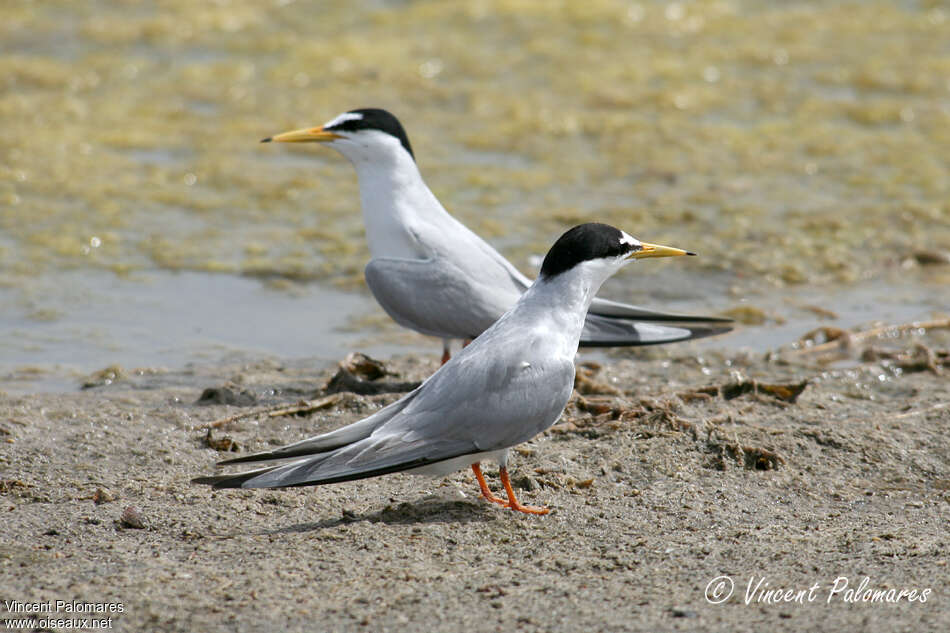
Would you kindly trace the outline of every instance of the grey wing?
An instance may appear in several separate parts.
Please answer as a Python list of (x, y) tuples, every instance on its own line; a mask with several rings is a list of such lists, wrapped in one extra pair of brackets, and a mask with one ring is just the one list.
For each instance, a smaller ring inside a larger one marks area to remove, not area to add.
[[(320, 444), (321, 436), (257, 457), (265, 458), (301, 456), (290, 463), (239, 474), (199, 478), (194, 481), (222, 487), (282, 487), (326, 484), (358, 479), (415, 468), (465, 455), (507, 448), (529, 439), (555, 422), (566, 404), (573, 386), (574, 366), (569, 360), (552, 360), (546, 365), (526, 366), (503, 347), (491, 345), (485, 353), (464, 353), (440, 369), (417, 390), (396, 404), (400, 406), (383, 422), (362, 438), (331, 450), (324, 447), (344, 438), (340, 434), (334, 442)], [(366, 424), (371, 418), (344, 428), (352, 436), (361, 435), (372, 425)], [(318, 452), (302, 455), (305, 446)]]
[(521, 292), (507, 279), (494, 280), (498, 272), (494, 268), (482, 275), (470, 274), (462, 270), (450, 259), (442, 257), (432, 257), (424, 260), (377, 258), (370, 261), (365, 269), (366, 282), (380, 305), (399, 324), (422, 333), (443, 338), (475, 338), (515, 304)]
[(400, 414), (400, 419), (413, 420), (406, 433), (409, 438), (438, 437), (470, 443), (476, 452), (492, 451), (510, 447), (528, 440), (552, 425), (561, 414), (572, 392), (575, 370), (572, 358), (543, 358), (535, 355), (530, 362), (521, 359), (528, 356), (518, 353), (533, 344), (517, 340), (496, 340), (476, 340), (461, 354), (431, 377), (424, 386), (428, 390), (427, 397), (418, 397)]
[(328, 452), (341, 448), (369, 437), (380, 427), (391, 420), (408, 406), (421, 390), (421, 386), (393, 403), (364, 419), (327, 433), (312, 437), (271, 451), (267, 451), (218, 462), (218, 465), (279, 460)]
[(192, 483), (209, 484), (217, 488), (241, 488), (282, 487), (324, 484), (369, 477), (424, 465), (470, 452), (470, 446), (462, 443), (434, 441), (418, 442), (413, 446), (399, 440), (399, 434), (380, 430), (398, 417), (423, 389), (423, 385), (394, 403), (364, 419), (331, 432), (303, 440), (274, 450), (222, 461), (218, 465), (280, 460), (284, 463), (247, 472), (195, 478)]
[(212, 484), (215, 488), (269, 488), (320, 485), (350, 481), (418, 468), (473, 452), (468, 446), (448, 441), (407, 442), (391, 436), (372, 436), (332, 452), (303, 457), (289, 463), (237, 474), (195, 478), (192, 483)]

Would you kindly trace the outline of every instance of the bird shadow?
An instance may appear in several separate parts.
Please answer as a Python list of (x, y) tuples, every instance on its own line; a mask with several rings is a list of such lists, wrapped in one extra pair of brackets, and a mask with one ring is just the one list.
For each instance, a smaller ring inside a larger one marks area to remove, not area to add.
[(262, 532), (261, 535), (314, 532), (359, 522), (382, 523), (390, 525), (404, 525), (457, 523), (462, 524), (497, 520), (499, 509), (484, 503), (468, 501), (440, 499), (425, 499), (417, 502), (406, 502), (395, 505), (389, 505), (378, 511), (359, 514), (344, 509), (341, 517), (333, 519), (326, 519), (317, 522), (297, 524)]

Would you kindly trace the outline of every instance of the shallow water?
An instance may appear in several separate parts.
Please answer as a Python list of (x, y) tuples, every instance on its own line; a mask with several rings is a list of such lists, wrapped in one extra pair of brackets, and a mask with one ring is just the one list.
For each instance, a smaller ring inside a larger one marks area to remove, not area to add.
[[(152, 271), (121, 278), (104, 271), (67, 271), (54, 276), (37, 276), (27, 288), (0, 287), (0, 390), (12, 393), (76, 390), (93, 372), (117, 365), (127, 374), (161, 374), (170, 369), (274, 359), (293, 366), (325, 367), (357, 349), (381, 358), (400, 352), (439, 356), (440, 341), (405, 331), (389, 320), (367, 292), (336, 289), (323, 283), (268, 282), (225, 274)], [(878, 321), (897, 323), (926, 320), (946, 306), (936, 284), (928, 296), (922, 295), (918, 286), (902, 289), (895, 285), (868, 281), (831, 296), (826, 289), (794, 288), (783, 294), (781, 302), (767, 305), (765, 297), (748, 297), (736, 303), (764, 319), (755, 325), (738, 324), (734, 332), (715, 338), (665, 347), (672, 353), (681, 353), (685, 346), (700, 353), (705, 349), (745, 349), (759, 354), (791, 342), (818, 326), (850, 327)], [(716, 282), (678, 274), (646, 274), (632, 280), (611, 280), (603, 296), (640, 302), (674, 311), (697, 314), (712, 312), (719, 296)], [(581, 350), (582, 358), (599, 360), (626, 355), (626, 351)], [(816, 313), (816, 307), (834, 312), (836, 317)]]
[(73, 390), (86, 375), (110, 365), (118, 365), (128, 372), (182, 367), (191, 364), (211, 364), (269, 357), (306, 361), (319, 368), (339, 359), (358, 343), (362, 335), (348, 326), (351, 319), (371, 306), (370, 298), (318, 285), (276, 289), (253, 279), (196, 272), (147, 272), (124, 278), (106, 272), (70, 271), (54, 276), (39, 276), (27, 290), (0, 287), (0, 383), (4, 390), (15, 392)]
[[(0, 117), (10, 123), (0, 137), (0, 289), (4, 300), (0, 368), (100, 367), (113, 362), (141, 366), (231, 353), (336, 355), (354, 341), (398, 338), (359, 288), (366, 259), (354, 172), (328, 148), (260, 146), (258, 139), (294, 127), (322, 123), (346, 108), (386, 106), (404, 121), (428, 183), (452, 213), (495, 244), (523, 270), (568, 226), (593, 219), (611, 222), (644, 239), (698, 250), (696, 261), (652, 265), (662, 283), (650, 286), (640, 269), (611, 283), (610, 296), (658, 307), (720, 313), (750, 302), (768, 312), (796, 312), (789, 299), (812, 294), (831, 303), (846, 321), (850, 297), (874, 289), (860, 322), (883, 318), (948, 309), (946, 267), (918, 267), (915, 253), (950, 251), (950, 11), (940, 3), (626, 2), (603, 0), (578, 5), (518, 0), (407, 3), (220, 0), (214, 2), (110, 0), (17, 2), (0, 5)], [(326, 303), (364, 323), (353, 337), (296, 347), (314, 335), (309, 314)], [(200, 308), (201, 283), (213, 284), (223, 306), (254, 304), (253, 332), (236, 325), (219, 341), (211, 307)], [(188, 287), (196, 311), (149, 312), (148, 301), (164, 304), (177, 283)], [(787, 332), (767, 321), (751, 334), (756, 348), (784, 343)], [(187, 329), (188, 315), (204, 324), (200, 336)], [(82, 288), (108, 299), (85, 304)], [(265, 285), (246, 276), (293, 281)], [(805, 311), (801, 327), (819, 320)], [(275, 329), (274, 313), (287, 323)]]

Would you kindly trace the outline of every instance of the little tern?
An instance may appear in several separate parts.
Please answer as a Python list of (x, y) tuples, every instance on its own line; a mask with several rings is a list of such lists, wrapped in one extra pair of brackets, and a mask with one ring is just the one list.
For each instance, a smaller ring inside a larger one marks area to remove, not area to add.
[[(261, 142), (320, 142), (337, 150), (352, 163), (357, 172), (363, 217), (371, 258), (365, 269), (365, 281), (380, 305), (400, 326), (443, 339), (443, 363), (448, 359), (451, 339), (475, 339), (511, 307), (532, 282), (490, 245), (448, 213), (422, 179), (407, 134), (397, 118), (383, 109), (370, 108), (347, 111), (321, 126), (296, 130), (265, 138)], [(729, 331), (730, 319), (670, 314), (597, 298), (593, 299), (579, 344), (586, 347), (649, 345), (686, 340)]]
[[(221, 488), (278, 488), (336, 483), (403, 471), (419, 474), (442, 475), (471, 466), (484, 498), (510, 509), (532, 514), (546, 514), (547, 508), (521, 505), (513, 492), (507, 468), (509, 449), (544, 431), (557, 421), (571, 397), (575, 374), (574, 358), (585, 326), (585, 316), (602, 283), (626, 264), (641, 258), (692, 255), (684, 250), (644, 243), (609, 225), (590, 223), (574, 227), (559, 238), (546, 255), (538, 278), (503, 316), (408, 395), (359, 422), (278, 449), (220, 462), (219, 465), (276, 460), (292, 461), (247, 472), (196, 478), (193, 482)], [(479, 464), (485, 459), (496, 461), (507, 499), (496, 497), (487, 486)]]

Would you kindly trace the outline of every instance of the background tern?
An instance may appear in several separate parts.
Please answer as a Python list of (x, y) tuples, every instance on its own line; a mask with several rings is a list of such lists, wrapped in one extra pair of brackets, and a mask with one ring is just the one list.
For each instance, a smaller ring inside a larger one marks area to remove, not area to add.
[[(634, 259), (692, 254), (682, 250), (644, 243), (609, 225), (592, 223), (576, 226), (561, 236), (546, 255), (538, 278), (516, 301), (514, 306), (470, 344), (409, 394), (365, 419), (336, 430), (270, 451), (220, 462), (224, 464), (290, 459), (289, 463), (274, 465), (244, 473), (196, 478), (194, 482), (221, 488), (268, 488), (330, 484), (402, 471), (440, 476), (471, 465), (484, 498), (513, 510), (535, 514), (548, 513), (547, 508), (520, 505), (512, 489), (507, 469), (508, 449), (528, 440), (557, 422), (571, 395), (575, 376), (574, 358), (585, 326), (585, 316), (602, 282)], [(486, 458), (497, 462), (507, 499), (495, 498), (483, 478), (479, 463)]]
[[(357, 170), (364, 222), (371, 258), (365, 269), (365, 280), (380, 305), (400, 326), (444, 339), (443, 363), (448, 359), (451, 339), (475, 339), (513, 306), (532, 282), (490, 245), (449, 214), (424, 182), (416, 163), (408, 137), (397, 118), (385, 110), (372, 108), (345, 112), (322, 126), (297, 130), (266, 138), (262, 142), (323, 142), (342, 153)], [(648, 345), (698, 338), (731, 330), (730, 319), (670, 314), (597, 298), (590, 304), (579, 345), (589, 347)]]

